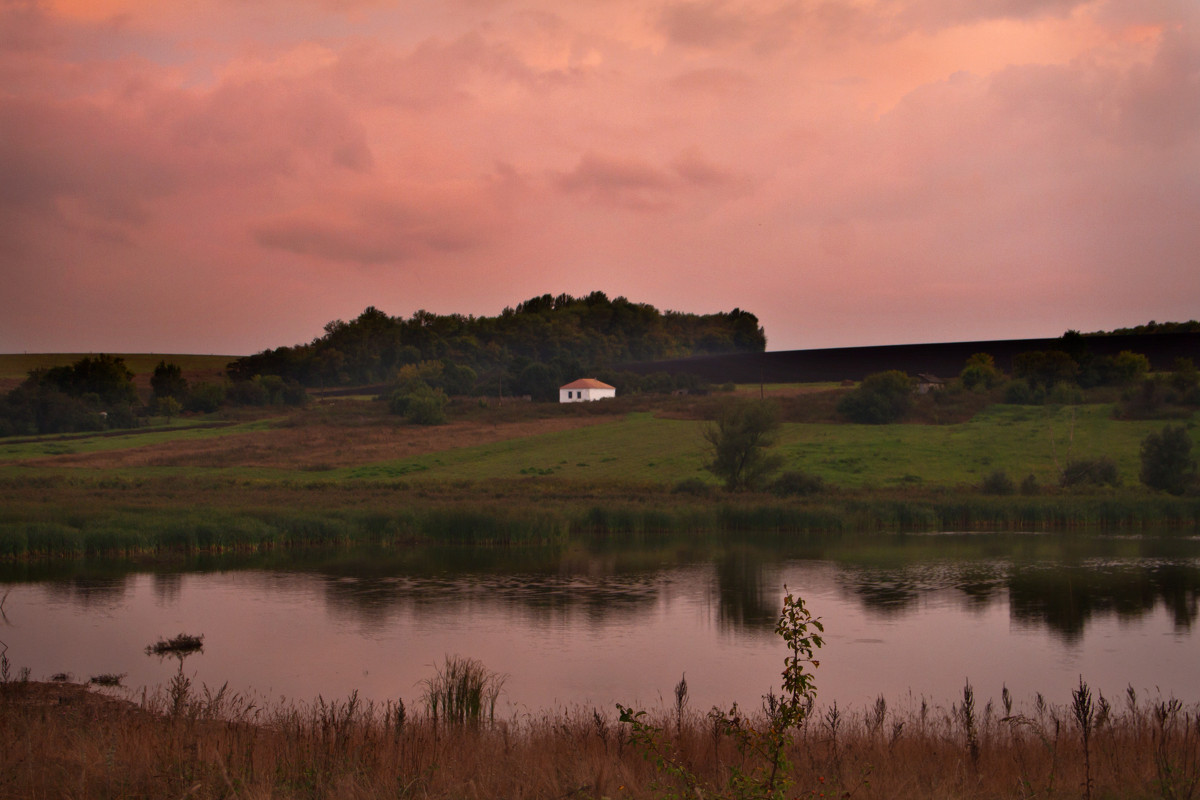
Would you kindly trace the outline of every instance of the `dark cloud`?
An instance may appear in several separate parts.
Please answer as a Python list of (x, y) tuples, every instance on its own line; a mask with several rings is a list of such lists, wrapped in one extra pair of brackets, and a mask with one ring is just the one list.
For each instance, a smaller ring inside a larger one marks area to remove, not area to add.
[(198, 95), (177, 95), (165, 101), (162, 112), (173, 117), (170, 126), (174, 143), (184, 151), (203, 159), (209, 169), (236, 170), (246, 175), (289, 174), (308, 162), (317, 168), (330, 166), (358, 172), (369, 172), (374, 162), (363, 125), (355, 119), (355, 112), (332, 92), (317, 83), (288, 80), (257, 80), (222, 84), (210, 93)]
[(16, 53), (27, 54), (43, 51), (62, 42), (64, 38), (57, 30), (35, 2), (5, 2), (0, 5), (0, 51), (10, 54)]
[(583, 156), (572, 171), (558, 177), (556, 182), (561, 191), (582, 196), (602, 203), (636, 209), (660, 209), (668, 203), (670, 192), (675, 183), (672, 174), (639, 159), (616, 157), (588, 152)]
[(330, 261), (356, 263), (365, 265), (405, 263), (419, 257), (466, 251), (481, 245), (493, 235), (495, 212), (470, 200), (430, 197), (424, 203), (406, 202), (380, 198), (360, 203), (351, 215), (330, 208), (281, 214), (253, 226), (252, 235), (260, 245)]
[(667, 167), (659, 167), (640, 159), (596, 153), (584, 154), (572, 171), (557, 176), (555, 183), (560, 190), (602, 204), (638, 210), (661, 210), (670, 206), (681, 192), (693, 189), (720, 187), (734, 182), (736, 178), (730, 171), (708, 160), (694, 147), (678, 155)]
[(1075, 9), (1089, 4), (1092, 0), (970, 0), (966, 2), (962, 0), (890, 0), (886, 4), (893, 15), (900, 21), (929, 29), (937, 29), (988, 20), (1006, 19), (1027, 20), (1045, 17), (1066, 17)]

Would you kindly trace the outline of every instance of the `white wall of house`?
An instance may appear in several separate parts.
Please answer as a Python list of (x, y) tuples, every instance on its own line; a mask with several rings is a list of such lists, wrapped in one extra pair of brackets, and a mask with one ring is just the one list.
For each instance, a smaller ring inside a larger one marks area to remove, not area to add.
[(616, 397), (616, 388), (609, 386), (598, 387), (590, 386), (577, 387), (573, 383), (559, 389), (559, 403), (586, 402)]

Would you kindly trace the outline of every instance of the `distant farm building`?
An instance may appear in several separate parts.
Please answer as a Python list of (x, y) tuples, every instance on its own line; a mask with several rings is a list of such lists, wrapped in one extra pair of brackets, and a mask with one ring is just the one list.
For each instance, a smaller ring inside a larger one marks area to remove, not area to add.
[(918, 373), (915, 389), (920, 394), (925, 394), (931, 391), (939, 390), (945, 388), (945, 381), (929, 373)]
[(584, 402), (616, 397), (616, 389), (612, 386), (595, 379), (587, 378), (574, 381), (559, 388), (559, 403)]

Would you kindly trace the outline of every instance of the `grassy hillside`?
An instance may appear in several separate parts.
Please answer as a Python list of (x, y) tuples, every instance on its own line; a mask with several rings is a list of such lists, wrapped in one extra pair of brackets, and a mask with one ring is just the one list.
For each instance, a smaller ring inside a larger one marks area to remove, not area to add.
[[(379, 402), (342, 400), (279, 416), (227, 422), (220, 427), (198, 427), (194, 418), (164, 429), (0, 442), (0, 474), (65, 473), (161, 474), (164, 470), (184, 476), (227, 473), (341, 482), (403, 479), (417, 483), (557, 478), (578, 481), (669, 486), (688, 478), (712, 479), (704, 470), (703, 421), (673, 418), (652, 411), (596, 416), (596, 409), (548, 407), (480, 412), (437, 427), (412, 426), (387, 413)], [(1018, 481), (1031, 473), (1040, 485), (1054, 484), (1061, 469), (1071, 458), (1113, 458), (1126, 484), (1137, 485), (1140, 443), (1147, 433), (1161, 429), (1161, 421), (1117, 421), (1109, 403), (1074, 406), (990, 406), (962, 423), (943, 425), (862, 425), (784, 422), (777, 447), (787, 470), (802, 470), (821, 477), (834, 486), (854, 489), (977, 485), (987, 473), (1002, 468)]]

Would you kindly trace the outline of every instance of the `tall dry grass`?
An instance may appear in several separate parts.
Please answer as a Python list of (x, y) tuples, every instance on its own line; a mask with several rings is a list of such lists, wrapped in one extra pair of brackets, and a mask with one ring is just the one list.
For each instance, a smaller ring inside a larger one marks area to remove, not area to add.
[[(640, 798), (672, 796), (677, 788), (628, 739), (628, 729), (606, 710), (579, 708), (539, 714), (520, 714), (476, 725), (450, 724), (397, 702), (378, 705), (357, 699), (263, 707), (223, 689), (192, 691), (182, 704), (165, 691), (128, 702), (104, 698), (83, 687), (15, 682), (0, 684), (0, 798), (61, 798), (160, 797), (273, 799), (310, 798), (363, 799), (410, 797), (451, 798)], [(1200, 795), (1200, 709), (1166, 699), (1143, 700), (1131, 694), (1114, 703), (1096, 696), (1088, 713), (1076, 695), (1060, 706), (1038, 699), (1030, 709), (1013, 709), (1006, 691), (1000, 704), (977, 705), (972, 691), (949, 708), (920, 704), (896, 710), (882, 698), (869, 708), (817, 707), (789, 745), (791, 797), (918, 798), (1192, 798)], [(708, 714), (685, 708), (664, 710), (657, 721), (675, 758), (712, 787), (724, 786), (729, 770), (747, 766)]]

